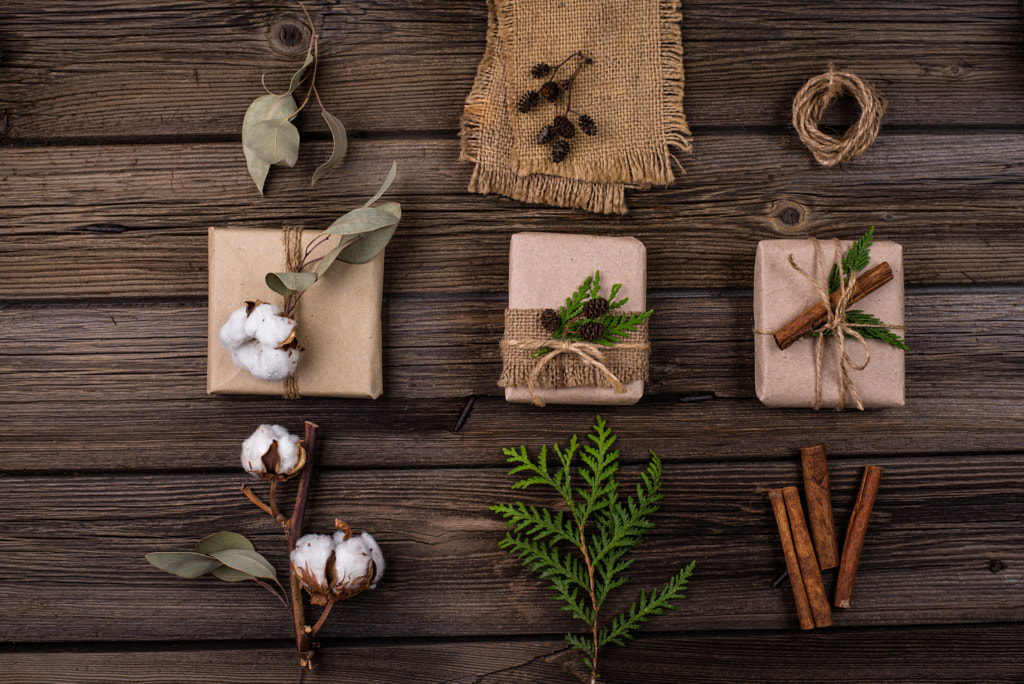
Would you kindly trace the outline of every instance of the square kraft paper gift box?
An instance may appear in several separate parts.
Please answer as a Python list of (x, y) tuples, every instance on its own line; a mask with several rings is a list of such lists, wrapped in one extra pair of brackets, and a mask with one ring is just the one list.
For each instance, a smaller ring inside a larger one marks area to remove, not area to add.
[[(814, 407), (816, 373), (815, 338), (807, 337), (780, 351), (772, 334), (821, 299), (814, 285), (790, 265), (788, 258), (792, 254), (795, 264), (822, 283), (836, 261), (833, 241), (818, 241), (825, 275), (818, 265), (814, 240), (765, 240), (757, 245), (754, 274), (755, 388), (757, 396), (765, 405), (773, 407)], [(863, 370), (848, 369), (849, 376), (865, 408), (890, 408), (902, 406), (905, 401), (905, 376), (904, 351), (878, 340), (869, 339), (870, 361)], [(891, 266), (893, 279), (849, 307), (875, 316), (889, 326), (904, 326), (904, 298), (902, 246), (889, 240), (872, 243), (870, 263), (859, 276), (885, 261)], [(821, 408), (833, 408), (839, 405), (840, 385), (839, 354), (835, 338), (826, 337), (823, 343), (820, 374)], [(858, 340), (846, 338), (846, 349), (853, 362), (860, 365), (864, 359), (864, 347)], [(854, 409), (857, 405), (848, 387), (844, 404)], [(840, 253), (845, 254), (852, 242), (840, 241)], [(902, 328), (893, 331), (903, 338)]]
[[(514, 337), (542, 339), (546, 336), (539, 322), (540, 310), (560, 308), (587, 278), (600, 270), (602, 296), (607, 297), (612, 285), (622, 283), (617, 298), (629, 297), (621, 312), (646, 312), (646, 248), (640, 241), (630, 237), (606, 237), (527, 232), (513, 235), (510, 244), (509, 273), (509, 307), (505, 315), (506, 327), (502, 343), (503, 371), (501, 385), (505, 387), (505, 400), (515, 403), (533, 403), (527, 377), (540, 359), (530, 359), (531, 351), (511, 350), (507, 345)], [(627, 405), (636, 403), (642, 396), (648, 375), (649, 346), (646, 321), (617, 348), (601, 348), (606, 356), (605, 365), (621, 378), (626, 392), (617, 392), (598, 370), (588, 367), (571, 353), (562, 353), (548, 362), (539, 377), (534, 390), (541, 403), (595, 405)]]
[[(381, 307), (384, 255), (383, 251), (370, 261), (360, 265), (338, 262), (302, 296), (296, 310), (296, 335), (304, 350), (293, 378), (296, 392), (302, 396), (323, 396), (374, 399), (382, 393), (382, 356)], [(219, 330), (231, 313), (245, 302), (260, 299), (281, 305), (283, 299), (266, 287), (265, 273), (287, 271), (284, 231), (236, 228), (209, 228), (209, 295), (207, 392), (211, 394), (287, 395), (287, 381), (265, 381), (254, 378), (248, 371), (235, 365), (230, 354), (219, 342)], [(301, 243), (303, 249), (323, 231), (302, 230)]]

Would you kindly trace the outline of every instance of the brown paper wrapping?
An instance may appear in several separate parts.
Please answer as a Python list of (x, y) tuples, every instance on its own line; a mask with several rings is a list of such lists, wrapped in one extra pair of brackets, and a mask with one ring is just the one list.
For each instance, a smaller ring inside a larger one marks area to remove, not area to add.
[[(818, 267), (814, 244), (811, 240), (766, 240), (759, 243), (756, 254), (754, 276), (754, 329), (760, 331), (777, 330), (820, 299), (813, 286), (788, 263), (788, 256), (792, 254), (797, 265), (816, 278), (823, 277)], [(755, 334), (755, 388), (757, 396), (765, 405), (775, 407), (813, 407), (815, 386), (815, 340), (807, 337), (784, 350), (779, 349), (771, 334)], [(850, 374), (865, 408), (891, 408), (905, 404), (904, 351), (876, 340), (868, 340), (871, 361), (863, 371), (850, 369)], [(902, 246), (888, 241), (875, 241), (871, 248), (871, 260), (865, 271), (883, 262), (889, 262), (893, 272), (893, 280), (850, 307), (872, 314), (887, 324), (902, 326), (904, 322), (904, 299)], [(838, 352), (834, 340), (826, 339), (823, 345), (821, 379), (821, 408), (832, 408), (838, 404), (839, 386)], [(835, 250), (832, 240), (819, 240), (826, 277), (835, 261)], [(848, 355), (857, 364), (863, 362), (863, 347), (857, 340), (847, 340)], [(852, 242), (840, 240), (840, 253), (844, 255)], [(848, 390), (846, 401), (847, 408), (856, 407)]]
[[(602, 293), (606, 295), (613, 284), (622, 283), (619, 297), (630, 298), (622, 310), (639, 312), (646, 311), (646, 247), (639, 241), (630, 237), (605, 237), (525, 232), (511, 237), (509, 275), (509, 309), (529, 309), (558, 308), (596, 270), (601, 271)], [(627, 405), (636, 403), (643, 395), (643, 381), (626, 383), (626, 393), (619, 393), (609, 387), (581, 387), (557, 389), (536, 388), (536, 394), (546, 404)], [(515, 403), (533, 403), (528, 387), (506, 387), (505, 400)]]
[[(382, 252), (370, 262), (358, 265), (336, 262), (322, 279), (303, 295), (296, 310), (296, 334), (304, 350), (294, 378), (301, 396), (324, 396), (374, 399), (382, 393), (381, 305), (384, 256)], [(209, 228), (209, 298), (207, 392), (211, 394), (241, 394), (284, 395), (285, 381), (270, 382), (256, 379), (247, 371), (235, 365), (230, 354), (219, 342), (219, 330), (232, 311), (248, 300), (260, 299), (282, 306), (283, 298), (268, 289), (264, 280), (267, 271), (286, 271), (286, 255), (282, 231), (259, 229)], [(302, 231), (303, 248), (323, 231)]]

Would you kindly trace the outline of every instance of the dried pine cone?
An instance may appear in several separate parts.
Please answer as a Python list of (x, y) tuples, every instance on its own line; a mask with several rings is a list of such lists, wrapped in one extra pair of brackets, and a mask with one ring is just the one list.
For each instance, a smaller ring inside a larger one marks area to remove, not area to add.
[(584, 305), (582, 311), (582, 316), (587, 319), (598, 319), (607, 312), (609, 308), (609, 301), (603, 297), (599, 297), (588, 300)]
[(547, 81), (541, 86), (540, 93), (541, 95), (551, 102), (556, 101), (560, 95), (561, 89), (557, 83), (553, 81)]
[(605, 327), (601, 323), (592, 321), (583, 324), (579, 329), (579, 334), (582, 340), (588, 342), (593, 342), (598, 340), (605, 335)]
[(559, 140), (554, 145), (552, 149), (551, 158), (554, 163), (559, 163), (563, 161), (569, 153), (570, 146), (567, 140)]
[(557, 312), (552, 309), (546, 309), (541, 313), (540, 320), (541, 325), (549, 334), (553, 334), (557, 329), (561, 321)]
[(540, 94), (536, 91), (529, 91), (521, 96), (518, 101), (518, 111), (521, 113), (527, 113), (537, 104), (540, 98)]
[(564, 138), (572, 138), (575, 134), (575, 127), (571, 121), (564, 115), (560, 115), (555, 117), (552, 123), (552, 126), (559, 135)]
[(585, 114), (579, 116), (578, 121), (579, 128), (587, 135), (592, 136), (596, 135), (597, 131), (596, 123), (594, 121), (589, 115)]
[(540, 129), (536, 140), (537, 144), (545, 144), (551, 142), (556, 137), (556, 133), (554, 129), (551, 125), (546, 125)]
[(534, 78), (541, 78), (548, 75), (551, 70), (551, 65), (542, 62), (535, 65), (531, 68), (531, 73)]

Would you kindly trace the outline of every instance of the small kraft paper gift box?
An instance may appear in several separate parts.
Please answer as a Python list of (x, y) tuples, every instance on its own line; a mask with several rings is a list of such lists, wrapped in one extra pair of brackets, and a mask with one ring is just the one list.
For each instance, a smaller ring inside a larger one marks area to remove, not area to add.
[[(519, 233), (510, 238), (509, 301), (505, 316), (505, 329), (501, 344), (503, 368), (499, 386), (505, 387), (505, 399), (513, 403), (608, 405), (630, 405), (642, 398), (649, 371), (649, 342), (646, 312), (646, 249), (640, 241), (630, 237), (604, 237), (541, 233)], [(597, 273), (600, 281), (598, 309), (606, 309), (605, 322), (614, 314), (621, 323), (627, 316), (638, 322), (610, 345), (552, 338), (552, 320), (581, 289), (582, 284)], [(625, 298), (629, 300), (619, 308), (613, 303)], [(621, 285), (611, 297), (614, 285)]]
[(209, 228), (209, 299), (207, 392), (211, 394), (247, 394), (297, 396), (321, 396), (375, 399), (382, 393), (382, 358), (381, 309), (384, 251), (365, 264), (338, 263), (301, 297), (294, 315), (297, 324), (295, 332), (303, 351), (295, 375), (282, 381), (259, 380), (233, 362), (231, 354), (218, 340), (219, 331), (234, 309), (257, 299), (280, 305), (282, 298), (266, 287), (266, 273), (287, 271), (289, 239), (303, 250), (323, 231), (290, 229), (283, 231), (235, 228)]
[[(876, 338), (883, 328), (903, 346), (904, 302), (902, 246), (888, 241), (870, 242), (871, 232), (860, 241), (764, 240), (757, 245), (754, 274), (755, 388), (757, 396), (767, 407), (890, 408), (902, 406), (905, 400), (904, 349)], [(833, 267), (855, 245), (867, 239), (870, 259), (846, 284), (829, 293)], [(867, 316), (873, 316), (879, 326), (864, 325)]]

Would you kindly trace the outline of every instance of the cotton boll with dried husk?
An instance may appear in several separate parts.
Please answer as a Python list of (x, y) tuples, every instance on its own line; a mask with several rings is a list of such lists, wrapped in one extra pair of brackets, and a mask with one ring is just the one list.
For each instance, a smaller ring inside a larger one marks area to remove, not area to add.
[(326, 535), (307, 535), (300, 539), (291, 555), (291, 560), (297, 576), (310, 596), (310, 601), (316, 605), (324, 605), (349, 598), (367, 589), (374, 589), (384, 572), (384, 560), (379, 546), (370, 534), (366, 533), (354, 537), (347, 525), (339, 521), (335, 524), (342, 530), (334, 534), (333, 538)]
[(290, 434), (283, 426), (263, 424), (243, 442), (241, 460), (244, 469), (254, 475), (265, 479), (281, 481), (292, 477), (304, 467), (306, 460), (305, 448), (298, 436)]
[(346, 539), (345, 532), (339, 531), (334, 534), (335, 552), (335, 570), (337, 574), (337, 586), (346, 589), (355, 589), (369, 577), (371, 583), (369, 589), (375, 589), (385, 570), (385, 563), (379, 546), (369, 533), (364, 532), (359, 536), (350, 536)]
[(301, 350), (294, 331), (297, 322), (282, 313), (278, 306), (257, 301), (248, 303), (232, 312), (228, 320), (220, 329), (219, 338), (222, 344), (231, 354), (235, 364), (247, 370), (258, 379), (269, 381), (280, 381), (295, 374), (301, 355)]
[(310, 594), (311, 602), (316, 605), (325, 605), (331, 596), (328, 578), (328, 563), (333, 563), (334, 550), (335, 546), (331, 537), (327, 535), (307, 534), (300, 538), (291, 552), (290, 559), (298, 579), (305, 590)]

